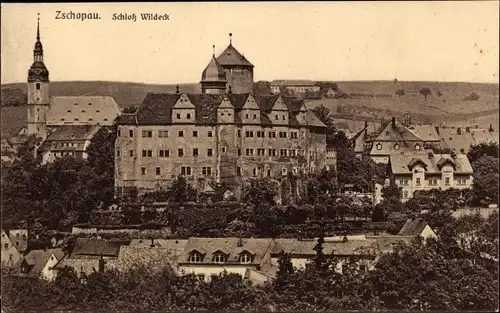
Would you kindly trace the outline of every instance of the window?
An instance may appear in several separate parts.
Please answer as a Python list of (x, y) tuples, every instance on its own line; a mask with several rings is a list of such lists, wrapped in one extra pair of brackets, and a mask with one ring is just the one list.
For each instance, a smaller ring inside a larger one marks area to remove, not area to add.
[(394, 148), (395, 150), (399, 150), (399, 144), (395, 143), (397, 144), (394, 144)]
[(4, 245), (4, 249), (8, 249), (9, 247), (8, 243), (5, 243)]
[(212, 171), (211, 167), (202, 167), (202, 175), (205, 176), (210, 176), (212, 175)]
[(445, 179), (445, 186), (449, 186), (450, 184), (450, 179), (451, 178), (447, 177)]
[(202, 260), (202, 256), (201, 254), (197, 252), (194, 252), (190, 254), (189, 257), (188, 261), (194, 263), (200, 263)]
[(197, 157), (199, 153), (198, 152), (198, 148), (193, 148), (193, 156)]
[(38, 82), (36, 85), (36, 90), (40, 90), (40, 85)]
[(156, 167), (156, 175), (160, 175), (161, 174), (161, 170), (160, 167)]
[(287, 173), (287, 168), (282, 168), (282, 175), (286, 175)]
[(142, 150), (142, 157), (152, 157), (152, 150)]
[(287, 156), (287, 154), (288, 150), (286, 149), (280, 149), (280, 156), (283, 156), (281, 157), (286, 156)]
[(237, 149), (237, 152), (238, 156), (241, 156), (241, 149)]
[(257, 118), (256, 114), (253, 114), (253, 119), (256, 119)]
[(253, 137), (253, 131), (246, 131), (245, 135), (246, 133), (246, 137)]
[(213, 261), (216, 263), (224, 263), (225, 261), (225, 255), (222, 253), (216, 253), (213, 258)]
[(279, 132), (279, 138), (287, 138), (287, 132)]
[(438, 180), (435, 178), (429, 178), (429, 185), (434, 186), (436, 186), (438, 184)]
[(129, 137), (133, 137), (134, 136), (133, 131), (134, 130), (129, 130)]
[(187, 113), (186, 116), (187, 119), (191, 119), (191, 114), (189, 113)]
[(419, 144), (415, 144), (415, 148), (416, 150), (420, 150), (420, 145)]
[(255, 168), (253, 168), (252, 175), (255, 176), (257, 175), (257, 169)]
[(249, 119), (249, 114), (246, 114), (245, 118), (248, 119)]
[(117, 136), (120, 137), (121, 135), (121, 131), (119, 128), (117, 131)]
[(184, 152), (183, 149), (178, 149), (178, 155), (179, 157), (183, 157), (184, 156)]
[(403, 194), (403, 198), (408, 198), (408, 191), (404, 191)]
[(181, 169), (181, 175), (187, 175), (187, 176), (191, 175), (191, 167), (186, 166), (182, 166)]
[(162, 130), (158, 131), (158, 137), (163, 138), (169, 137), (168, 136), (168, 131), (166, 130)]
[(196, 276), (199, 281), (204, 281), (205, 279), (205, 275), (203, 274), (197, 274)]
[(169, 154), (169, 150), (167, 149), (163, 149), (165, 150), (159, 150), (159, 157), (168, 157), (170, 156)]
[(382, 146), (379, 142), (376, 146), (377, 151), (378, 150), (381, 150), (382, 148)]
[(420, 177), (416, 178), (416, 185), (419, 186), (420, 186), (421, 182), (420, 178), (418, 178)]
[(294, 149), (290, 149), (289, 151), (289, 155), (293, 157), (294, 156), (296, 156), (296, 150)]
[(146, 167), (141, 167), (141, 173), (142, 175), (146, 175)]
[(207, 149), (207, 155), (208, 157), (212, 157), (213, 155), (213, 149)]
[(240, 263), (244, 263), (246, 264), (251, 263), (252, 259), (252, 257), (249, 253), (243, 252), (242, 254), (241, 252), (239, 259)]
[(116, 152), (117, 157), (120, 157), (120, 151), (118, 148)]
[(278, 120), (278, 115), (275, 115), (275, 120)]
[(265, 149), (261, 148), (257, 149), (257, 156), (265, 156)]
[(184, 133), (183, 131), (178, 131), (178, 137), (183, 137)]
[(152, 137), (152, 131), (146, 130), (144, 131), (142, 131), (142, 137)]
[(282, 118), (284, 120), (286, 120), (286, 115), (283, 115)]
[(132, 157), (134, 156), (134, 150), (129, 150), (129, 156)]
[(238, 130), (237, 132), (237, 136), (240, 137), (241, 137), (241, 130)]
[(276, 132), (272, 131), (270, 131), (269, 134), (269, 138), (276, 138)]
[(268, 155), (271, 156), (276, 156), (276, 149), (268, 149)]
[(212, 137), (213, 135), (212, 131), (208, 131), (208, 137)]
[(177, 119), (181, 119), (181, 114), (177, 113), (176, 115)]
[(269, 169), (267, 169), (267, 175), (268, 177), (271, 176), (271, 170)]
[(237, 176), (241, 176), (241, 167), (237, 167)]
[(246, 149), (246, 156), (253, 156), (254, 154), (254, 149)]
[(298, 133), (296, 132), (292, 132), (291, 131), (290, 136), (292, 139), (297, 139), (298, 137)]
[(198, 137), (198, 132), (197, 131), (193, 131), (193, 137)]

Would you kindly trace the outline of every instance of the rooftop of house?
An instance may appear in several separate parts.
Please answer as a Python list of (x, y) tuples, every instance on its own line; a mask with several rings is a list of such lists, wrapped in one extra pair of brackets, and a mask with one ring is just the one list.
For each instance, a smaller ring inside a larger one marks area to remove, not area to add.
[(378, 142), (382, 141), (397, 142), (420, 142), (425, 140), (417, 135), (411, 130), (400, 122), (395, 118), (392, 118), (392, 120), (385, 121), (378, 129), (374, 134), (370, 136), (370, 141)]
[(472, 145), (477, 145), (484, 142), (492, 142), (499, 143), (499, 134), (498, 130), (491, 130), (483, 128), (463, 127), (438, 127), (439, 134), (443, 148), (449, 149), (458, 152), (467, 153)]
[(243, 54), (241, 54), (230, 42), (230, 44), (217, 58), (218, 63), (224, 67), (229, 66), (238, 66), (253, 67), (253, 64), (248, 61)]
[[(357, 238), (349, 238), (345, 241), (342, 239), (337, 238), (330, 241), (326, 237), (323, 246), (324, 254), (340, 256), (347, 256), (371, 254), (376, 245), (376, 241)], [(317, 239), (299, 239), (293, 238), (289, 239), (281, 238), (275, 239), (276, 244), (272, 251), (272, 255), (277, 255), (282, 251), (292, 255), (313, 256), (317, 253), (314, 249), (317, 243)]]
[(271, 86), (306, 86), (310, 87), (311, 86), (316, 86), (317, 82), (316, 81), (308, 80), (274, 80), (271, 82)]
[(239, 258), (242, 253), (247, 253), (252, 256), (251, 259), (250, 265), (260, 265), (268, 251), (271, 249), (273, 240), (268, 238), (201, 238), (191, 237), (188, 241), (184, 251), (179, 260), (179, 263), (187, 263), (190, 255), (193, 253), (199, 253), (204, 256), (200, 263), (209, 264), (215, 263), (213, 258), (217, 253), (221, 253), (226, 256), (226, 260), (225, 264), (235, 263), (239, 263)]
[(19, 261), (18, 266), (27, 266), (26, 271), (23, 271), (24, 274), (33, 275), (39, 275), (51, 257), (55, 257), (57, 260), (61, 260), (64, 256), (64, 252), (60, 249), (44, 249), (40, 250), (31, 250), (24, 258)]
[(418, 218), (414, 219), (407, 219), (407, 220), (399, 232), (398, 235), (403, 236), (419, 236), (428, 224), (425, 220)]
[(47, 115), (47, 126), (70, 124), (78, 124), (80, 123), (91, 124), (112, 125), (116, 117), (120, 115), (120, 108), (113, 98), (108, 96), (59, 96), (51, 98), (51, 105)]
[(77, 238), (77, 239), (70, 254), (70, 258), (100, 258), (101, 256), (106, 257), (118, 257), (121, 245), (127, 245), (131, 242), (129, 241), (107, 240), (90, 238)]
[(433, 173), (437, 174), (441, 172), (442, 167), (448, 164), (454, 168), (454, 173), (472, 174), (473, 170), (466, 154), (434, 154), (430, 152), (428, 153), (422, 152), (424, 153), (394, 153), (389, 156), (390, 167), (393, 174), (411, 174), (413, 169), (417, 164), (423, 167), (426, 173), (433, 174)]
[[(171, 93), (148, 93), (135, 113), (127, 114), (122, 114), (117, 120), (118, 124), (153, 125), (163, 125), (172, 123), (172, 119), (173, 110), (176, 106), (191, 107), (194, 109), (194, 114), (195, 124), (208, 125), (212, 125), (217, 124), (217, 109), (222, 104), (234, 107), (235, 111), (235, 123), (242, 123), (238, 113), (245, 108), (243, 107), (248, 103), (254, 104), (248, 109), (258, 111), (261, 117), (261, 123), (267, 125), (273, 125), (272, 119), (268, 116), (278, 103), (282, 102), (286, 111), (288, 112), (290, 125), (300, 125), (322, 127), (326, 127), (313, 113), (305, 108), (303, 101), (288, 97), (282, 97), (278, 95), (254, 97), (252, 94), (230, 94), (226, 95), (216, 94), (193, 94)], [(300, 121), (295, 117), (301, 112), (307, 112), (306, 117), (306, 121)]]
[[(74, 148), (76, 147), (64, 146), (56, 147), (57, 142), (79, 142), (89, 140), (93, 139), (92, 138), (101, 127), (102, 126), (96, 125), (67, 125), (63, 126), (58, 126), (51, 128), (50, 132), (48, 136), (39, 149), (40, 152), (46, 150), (69, 150), (74, 151), (79, 149)], [(84, 147), (82, 146), (78, 148), (83, 151)]]
[(436, 129), (437, 128), (432, 125), (428, 125), (428, 124), (423, 125), (419, 124), (421, 125), (410, 125), (409, 124), (408, 129), (412, 131), (413, 133), (424, 141), (434, 141), (439, 142), (441, 139)]

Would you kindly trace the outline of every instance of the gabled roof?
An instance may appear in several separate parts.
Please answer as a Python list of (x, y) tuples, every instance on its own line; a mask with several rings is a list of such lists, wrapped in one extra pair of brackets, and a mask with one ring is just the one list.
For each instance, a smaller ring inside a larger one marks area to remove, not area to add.
[(407, 220), (399, 232), (398, 235), (403, 236), (419, 236), (427, 225), (428, 225), (428, 223), (422, 219), (418, 218), (413, 220), (411, 219), (407, 219)]
[[(326, 241), (326, 238), (323, 247), (325, 254), (329, 255), (344, 256), (359, 255), (367, 253), (367, 250), (374, 248), (375, 242), (371, 240), (357, 240), (337, 241)], [(314, 249), (317, 243), (317, 239), (311, 239), (301, 240), (294, 238), (289, 239), (279, 238), (275, 240), (277, 244), (273, 247), (272, 254), (277, 255), (282, 251), (294, 255), (305, 257), (311, 257), (317, 253)]]
[[(201, 263), (214, 263), (212, 259), (214, 254), (218, 251), (222, 251), (228, 255), (226, 262), (226, 264), (239, 264), (239, 254), (245, 250), (251, 251), (255, 253), (250, 264), (258, 265), (263, 261), (264, 257), (270, 249), (273, 243), (273, 240), (268, 238), (246, 238), (242, 239), (238, 238), (197, 238), (191, 237), (188, 241), (183, 255), (180, 259), (179, 263), (188, 263), (189, 254), (193, 251), (197, 251), (201, 252), (204, 251), (205, 256)], [(243, 244), (240, 247), (238, 244), (239, 242)]]
[(435, 126), (431, 125), (411, 125), (407, 128), (410, 130), (418, 137), (425, 141), (426, 141), (433, 142), (431, 141), (439, 142), (440, 138), (436, 130)]
[(129, 244), (129, 242), (98, 239), (88, 238), (77, 238), (76, 242), (71, 253), (71, 258), (78, 258), (95, 257), (99, 258), (101, 256), (114, 257), (118, 257), (120, 246)]
[(391, 120), (384, 122), (375, 134), (371, 139), (371, 141), (391, 141), (389, 142), (398, 141), (402, 141), (406, 142), (415, 141), (423, 141), (423, 139), (419, 137), (415, 134), (412, 131), (397, 120), (391, 121), (393, 120)]
[(441, 161), (447, 159), (455, 163), (455, 173), (472, 174), (473, 170), (466, 154), (456, 154), (455, 157), (448, 154), (436, 154), (423, 152), (421, 153), (395, 153), (388, 155), (392, 173), (397, 174), (411, 174), (412, 170), (410, 164), (414, 166), (416, 164), (414, 159), (420, 159), (423, 163), (427, 165), (426, 169), (426, 173), (432, 174), (433, 173), (441, 173), (441, 167), (445, 161)]
[(217, 58), (217, 60), (223, 67), (226, 66), (242, 66), (253, 67), (253, 64), (250, 63), (231, 43)]
[(480, 128), (476, 128), (468, 127), (460, 129), (460, 134), (458, 134), (458, 128), (453, 127), (440, 127), (439, 130), (439, 135), (441, 139), (441, 143), (443, 147), (452, 150), (456, 152), (461, 152), (463, 149), (463, 153), (467, 153), (472, 145), (477, 145), (484, 142), (492, 142), (499, 143), (499, 131), (491, 131), (491, 133), (488, 129)]
[(112, 125), (116, 117), (120, 115), (120, 111), (119, 107), (112, 97), (106, 96), (58, 96), (50, 98), (51, 104), (47, 114), (47, 125), (51, 126), (55, 125), (76, 124), (89, 124)]
[(308, 110), (306, 113), (306, 117), (307, 125), (312, 126), (318, 127), (322, 127), (326, 128), (326, 126), (316, 115), (312, 110)]
[(24, 264), (30, 265), (29, 272), (24, 274), (33, 275), (38, 275), (40, 274), (52, 255), (58, 260), (62, 259), (64, 255), (63, 249), (49, 249), (45, 250), (32, 250), (18, 263), (20, 267)]
[(23, 229), (13, 229), (11, 230), (2, 230), (2, 234), (4, 234), (7, 236), (3, 239), (9, 240), (14, 247), (20, 252), (22, 253), (27, 250), (28, 240), (28, 235), (27, 230)]

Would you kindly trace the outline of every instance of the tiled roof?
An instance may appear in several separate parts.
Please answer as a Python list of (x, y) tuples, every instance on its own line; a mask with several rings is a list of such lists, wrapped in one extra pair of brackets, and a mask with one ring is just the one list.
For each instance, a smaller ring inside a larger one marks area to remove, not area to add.
[(412, 174), (411, 166), (415, 164), (417, 160), (425, 164), (427, 173), (441, 173), (441, 166), (445, 161), (455, 163), (455, 168), (454, 172), (457, 173), (472, 174), (473, 170), (469, 161), (465, 154), (456, 154), (454, 158), (452, 155), (446, 154), (418, 153), (409, 153), (407, 154), (397, 153), (389, 155), (392, 173), (399, 174)]
[(106, 96), (58, 96), (51, 98), (51, 105), (47, 115), (47, 125), (51, 126), (56, 125), (62, 125), (70, 123), (75, 124), (89, 124), (112, 125), (116, 117), (120, 115), (120, 111), (119, 107), (112, 97)]
[(427, 222), (422, 219), (418, 218), (413, 220), (411, 219), (407, 219), (407, 220), (399, 232), (398, 235), (403, 236), (419, 236), (424, 229), (427, 225)]
[(424, 141), (420, 138), (408, 128), (401, 123), (397, 120), (394, 121), (390, 120), (383, 123), (376, 134), (372, 137), (371, 141), (392, 141), (390, 142), (399, 141), (406, 141), (404, 142), (413, 141)]
[(408, 128), (416, 135), (424, 141), (440, 141), (440, 138), (437, 132), (435, 127), (432, 125), (410, 125)]
[(317, 82), (316, 81), (306, 80), (273, 80), (271, 83), (272, 86), (315, 86)]
[(135, 266), (144, 266), (153, 271), (161, 270), (163, 268), (170, 265), (173, 269), (177, 268), (177, 263), (184, 250), (179, 248), (132, 246), (122, 246), (116, 263), (117, 269), (122, 270), (127, 270)]
[[(154, 239), (153, 241), (154, 247), (161, 248), (175, 249), (179, 249), (183, 250), (185, 247), (188, 241), (187, 239)], [(131, 247), (151, 247), (152, 241), (151, 239), (132, 239), (129, 245)]]
[(22, 252), (26, 251), (28, 243), (27, 230), (19, 230), (15, 229), (17, 230), (10, 230), (6, 231), (10, 240), (17, 250), (22, 253)]
[(374, 240), (376, 243), (378, 251), (382, 252), (383, 253), (392, 252), (394, 248), (394, 246), (400, 243), (406, 244), (410, 243), (413, 238), (415, 237), (411, 236), (396, 236), (390, 235), (388, 236), (367, 236), (366, 238), (370, 240)]
[[(377, 142), (379, 143), (374, 143), (371, 149), (370, 154), (372, 156), (380, 156), (384, 155), (384, 156), (395, 153), (418, 153), (423, 151), (422, 145), (418, 143), (418, 144), (420, 148), (418, 151), (415, 147), (417, 143), (407, 142), (396, 142), (398, 143), (390, 142)], [(382, 146), (380, 150), (376, 147), (379, 145)], [(397, 144), (398, 148), (395, 148)]]
[(223, 67), (226, 66), (246, 66), (253, 67), (253, 66), (231, 43), (217, 58), (217, 60)]
[[(201, 263), (208, 264), (214, 263), (213, 258), (215, 252), (220, 251), (224, 251), (228, 252), (226, 263), (239, 263), (239, 254), (245, 250), (254, 254), (250, 265), (258, 265), (263, 261), (264, 257), (268, 251), (272, 247), (273, 239), (255, 238), (196, 238), (189, 238), (189, 239), (185, 249), (179, 260), (179, 262), (187, 263), (190, 254), (194, 251), (198, 251), (205, 254)], [(238, 244), (241, 239), (241, 248)]]
[[(369, 251), (375, 247), (375, 242), (371, 240), (348, 240), (344, 242), (342, 241), (327, 241), (325, 238), (325, 242), (323, 245), (323, 249), (324, 253), (329, 255), (331, 254), (339, 256), (346, 256), (366, 254)], [(275, 240), (277, 244), (273, 249), (272, 254), (277, 255), (282, 251), (292, 255), (309, 256), (313, 256), (317, 253), (314, 249), (317, 243), (317, 239), (298, 240), (300, 239), (284, 239), (280, 238)]]
[(32, 275), (39, 275), (42, 271), (51, 256), (54, 255), (58, 261), (59, 260), (62, 259), (64, 255), (63, 249), (48, 249), (46, 250), (31, 250), (18, 264), (22, 265), (24, 262), (31, 267), (27, 274)]
[(119, 251), (121, 245), (128, 245), (130, 242), (96, 239), (86, 238), (77, 238), (76, 242), (71, 253), (71, 258), (88, 257), (98, 257), (102, 256), (113, 257), (118, 257)]
[(499, 143), (499, 131), (494, 131), (490, 132), (488, 129), (474, 128), (460, 128), (460, 132), (457, 128), (451, 128), (448, 127), (444, 128), (439, 128), (439, 134), (443, 148), (454, 150), (456, 152), (461, 152), (463, 149), (463, 153), (467, 153), (472, 145), (477, 145), (484, 142), (494, 142)]
[(226, 80), (226, 72), (216, 59), (214, 55), (209, 63), (202, 73), (202, 76), (201, 81), (204, 82), (204, 81), (209, 82), (225, 82)]
[(68, 125), (66, 126), (59, 126), (51, 128), (51, 132), (46, 140), (50, 141), (55, 140), (85, 140), (90, 139), (91, 134), (101, 127), (98, 125)]
[[(123, 114), (117, 119), (117, 123), (122, 124), (157, 125), (164, 125), (172, 123), (172, 108), (183, 94), (161, 94), (149, 93), (145, 98), (135, 114)], [(217, 109), (224, 99), (225, 95), (215, 94), (186, 94), (189, 100), (195, 107), (195, 116), (197, 124), (217, 124)], [(255, 97), (256, 102), (261, 111), (261, 122), (265, 125), (272, 125), (272, 120), (267, 116), (272, 110), (280, 95), (273, 95), (271, 96), (265, 96)], [(303, 101), (292, 98), (285, 97), (283, 100), (289, 112), (289, 121), (290, 125), (302, 125), (296, 118), (296, 115), (305, 108)], [(241, 124), (241, 119), (239, 114), (250, 94), (228, 94), (227, 97), (231, 103), (235, 108), (235, 124)], [(326, 127), (316, 116), (312, 111), (306, 110), (306, 125), (318, 127)]]

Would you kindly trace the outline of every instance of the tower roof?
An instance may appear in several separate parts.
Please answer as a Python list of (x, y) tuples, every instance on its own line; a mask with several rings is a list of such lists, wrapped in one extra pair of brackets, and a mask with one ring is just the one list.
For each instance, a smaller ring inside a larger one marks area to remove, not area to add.
[(49, 72), (44, 63), (43, 62), (43, 47), (40, 38), (39, 15), (38, 13), (37, 26), (37, 32), (36, 41), (33, 53), (34, 57), (34, 61), (30, 68), (28, 72), (28, 82), (37, 82), (35, 81), (48, 82), (49, 80)]
[[(254, 65), (249, 62), (232, 44), (232, 39), (230, 39), (230, 43), (228, 47), (217, 57), (217, 61), (223, 66), (242, 66), (253, 67)], [(232, 34), (230, 34), (230, 38), (232, 38)]]
[(220, 64), (215, 57), (215, 55), (213, 55), (212, 59), (202, 73), (202, 76), (201, 81), (204, 82), (227, 82), (225, 70), (224, 69)]

